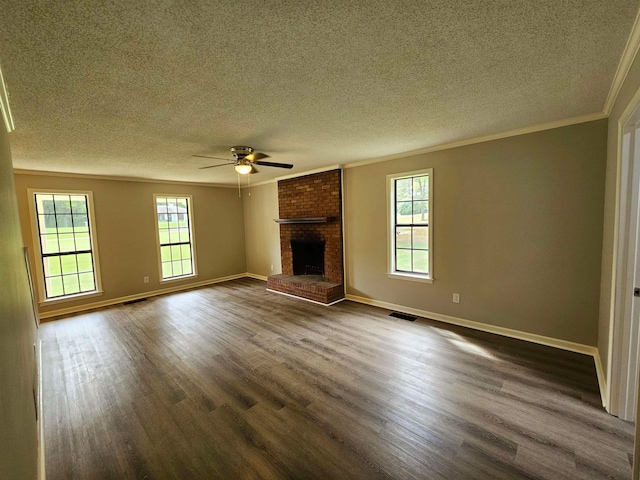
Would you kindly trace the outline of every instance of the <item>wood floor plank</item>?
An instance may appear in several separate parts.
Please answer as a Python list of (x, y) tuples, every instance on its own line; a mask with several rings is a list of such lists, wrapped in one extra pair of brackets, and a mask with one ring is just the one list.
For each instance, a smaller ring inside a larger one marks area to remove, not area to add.
[(592, 357), (422, 319), (411, 322), (387, 316), (390, 311), (345, 301), (328, 308), (264, 291), (263, 281), (241, 279), (132, 304), (106, 308), (42, 323), (45, 432), (47, 479), (204, 479), (217, 478), (280, 479), (373, 478), (394, 479), (563, 479), (630, 478), (634, 426), (607, 414), (599, 403), (598, 385)]

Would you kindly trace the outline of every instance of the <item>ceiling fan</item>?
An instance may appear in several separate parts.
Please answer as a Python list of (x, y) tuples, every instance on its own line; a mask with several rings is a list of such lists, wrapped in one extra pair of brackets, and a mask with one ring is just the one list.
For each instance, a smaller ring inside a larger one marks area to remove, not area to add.
[(255, 152), (252, 147), (244, 146), (233, 146), (230, 150), (235, 160), (225, 158), (202, 155), (192, 155), (196, 157), (223, 160), (228, 163), (224, 163), (202, 167), (199, 169), (205, 169), (229, 165), (234, 165), (235, 170), (241, 175), (259, 173), (255, 166), (256, 165), (289, 169), (293, 168), (293, 164), (288, 164), (265, 161), (261, 160), (270, 156), (260, 152)]

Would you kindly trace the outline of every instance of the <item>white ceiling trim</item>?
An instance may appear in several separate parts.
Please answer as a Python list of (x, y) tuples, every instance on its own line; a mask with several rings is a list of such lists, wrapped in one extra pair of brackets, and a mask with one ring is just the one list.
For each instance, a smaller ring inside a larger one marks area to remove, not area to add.
[(27, 175), (63, 177), (101, 180), (135, 182), (146, 183), (169, 184), (177, 185), (210, 187), (229, 188), (237, 188), (237, 185), (209, 183), (163, 180), (148, 178), (134, 177), (112, 176), (90, 174), (86, 174), (59, 172), (45, 171), (22, 169), (13, 169), (14, 175)]
[[(604, 119), (608, 117), (604, 112), (598, 112), (581, 116), (544, 123), (485, 136), (476, 137), (456, 142), (448, 143), (411, 151), (345, 164), (335, 164), (319, 168), (277, 177), (273, 179), (240, 186), (244, 189), (277, 182), (281, 180), (289, 179), (341, 168), (351, 168), (404, 158), (412, 156), (450, 149), (537, 132), (577, 124)], [(14, 169), (14, 174), (70, 177), (106, 180), (186, 185), (231, 188), (237, 188), (237, 185), (195, 182), (173, 181), (150, 179), (152, 178), (110, 176), (44, 171), (21, 169)]]
[(472, 138), (455, 142), (443, 144), (407, 152), (351, 163), (345, 164), (343, 168), (353, 168), (370, 164), (388, 161), (412, 156), (440, 151), (496, 140), (563, 127), (608, 118), (604, 112), (599, 112), (535, 125), (534, 125), (490, 135)]
[(639, 10), (629, 36), (611, 85), (609, 93), (605, 103), (603, 111), (607, 117), (610, 115), (618, 95), (627, 76), (632, 64), (635, 59), (640, 48), (640, 10)]

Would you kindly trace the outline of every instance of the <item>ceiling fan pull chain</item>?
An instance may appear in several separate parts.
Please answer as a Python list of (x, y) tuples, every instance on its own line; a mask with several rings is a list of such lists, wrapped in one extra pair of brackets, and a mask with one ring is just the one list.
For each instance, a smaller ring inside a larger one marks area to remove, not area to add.
[(251, 186), (250, 181), (251, 183), (250, 177), (251, 179), (250, 175), (247, 175), (248, 185), (248, 196), (251, 196), (251, 189), (250, 191)]
[(237, 174), (238, 188), (239, 198), (241, 198), (241, 194), (240, 181), (240, 174)]

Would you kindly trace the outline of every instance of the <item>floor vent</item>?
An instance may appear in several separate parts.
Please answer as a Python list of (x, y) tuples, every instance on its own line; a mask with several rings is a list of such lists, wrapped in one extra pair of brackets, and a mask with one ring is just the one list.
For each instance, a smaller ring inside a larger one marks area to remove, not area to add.
[(141, 299), (137, 299), (123, 302), (123, 305), (128, 305), (145, 301), (148, 299), (146, 298), (139, 298)]
[(415, 321), (418, 317), (398, 312), (392, 312), (389, 316), (405, 320), (411, 321)]

